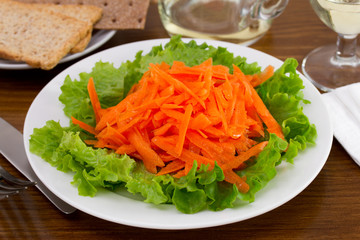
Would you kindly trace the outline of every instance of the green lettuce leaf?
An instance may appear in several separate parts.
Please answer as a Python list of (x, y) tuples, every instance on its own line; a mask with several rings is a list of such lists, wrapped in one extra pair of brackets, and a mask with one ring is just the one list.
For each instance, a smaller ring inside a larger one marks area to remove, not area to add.
[(79, 195), (88, 196), (93, 196), (97, 193), (97, 188), (102, 187), (112, 189), (116, 186), (124, 182), (128, 182), (131, 178), (130, 174), (135, 165), (134, 160), (125, 155), (121, 156), (114, 153), (110, 153), (105, 149), (94, 149), (86, 145), (80, 137), (78, 132), (69, 131), (69, 128), (62, 128), (59, 123), (51, 120), (43, 128), (35, 129), (30, 140), (30, 151), (40, 156), (59, 170), (65, 172), (75, 172), (73, 184), (78, 186)]
[(94, 126), (95, 124), (95, 119), (87, 88), (88, 81), (90, 77), (93, 77), (96, 91), (102, 107), (107, 108), (115, 105), (124, 98), (124, 77), (127, 70), (126, 64), (124, 64), (119, 68), (115, 68), (111, 63), (105, 63), (101, 62), (97, 62), (90, 73), (79, 73), (80, 80), (72, 80), (69, 75), (65, 78), (64, 83), (61, 88), (62, 93), (59, 98), (60, 102), (64, 104), (64, 113), (69, 117), (73, 116), (77, 119), (79, 119), (88, 124)]
[(155, 175), (148, 172), (142, 163), (138, 163), (135, 169), (132, 171), (131, 176), (132, 176), (126, 184), (125, 186), (129, 192), (134, 194), (139, 193), (144, 197), (144, 201), (150, 203), (159, 204), (168, 202), (168, 197), (163, 191), (161, 183), (155, 180)]
[(251, 202), (255, 201), (255, 193), (264, 188), (270, 180), (271, 180), (277, 175), (276, 166), (281, 162), (282, 156), (282, 152), (286, 150), (288, 143), (275, 135), (276, 134), (270, 134), (269, 142), (262, 152), (258, 156), (255, 161), (255, 163), (241, 171), (240, 175), (246, 176), (246, 182), (250, 185), (250, 190), (246, 193), (240, 193), (240, 199)]
[(220, 167), (216, 163), (214, 168), (210, 171), (208, 170), (208, 166), (202, 165), (197, 171), (197, 164), (195, 160), (193, 166), (187, 175), (171, 182), (173, 191), (171, 201), (179, 211), (189, 214), (195, 213), (202, 210), (207, 207), (209, 209), (215, 211), (224, 210), (222, 209), (233, 207), (233, 204), (237, 198), (238, 192), (236, 186), (223, 182), (224, 178), (224, 175)]
[(302, 80), (296, 70), (298, 64), (296, 60), (291, 58), (286, 60), (280, 68), (276, 70), (273, 76), (267, 81), (260, 85), (256, 90), (271, 113), (282, 127), (286, 140), (290, 143), (289, 150), (284, 156), (289, 162), (293, 162), (294, 158), (297, 154), (299, 150), (304, 150), (308, 144), (315, 144), (315, 139), (317, 138), (317, 134), (315, 125), (310, 123), (309, 119), (303, 112), (303, 104), (309, 104), (310, 102), (304, 98), (302, 90), (304, 88)]

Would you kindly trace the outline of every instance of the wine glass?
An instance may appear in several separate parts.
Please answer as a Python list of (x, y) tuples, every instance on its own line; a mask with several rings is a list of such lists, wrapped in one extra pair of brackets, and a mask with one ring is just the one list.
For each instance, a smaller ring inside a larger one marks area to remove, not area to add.
[(302, 62), (302, 71), (307, 78), (312, 81), (315, 86), (324, 91), (331, 91), (339, 87), (358, 82), (360, 82), (360, 55), (357, 49), (357, 36), (360, 32), (360, 0), (310, 0), (311, 5), (320, 19), (330, 28), (335, 31), (338, 35), (336, 44), (324, 46), (316, 49), (309, 53)]

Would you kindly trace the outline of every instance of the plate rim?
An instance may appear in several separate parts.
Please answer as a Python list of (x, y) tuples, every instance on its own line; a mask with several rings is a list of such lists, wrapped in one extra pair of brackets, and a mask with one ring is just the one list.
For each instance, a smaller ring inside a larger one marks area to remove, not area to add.
[[(158, 223), (147, 223), (131, 221), (127, 221), (126, 219), (119, 219), (112, 217), (104, 217), (104, 215), (90, 209), (86, 209), (76, 204), (73, 200), (63, 196), (53, 189), (52, 186), (48, 186), (46, 180), (44, 183), (55, 195), (72, 205), (85, 212), (96, 217), (109, 221), (130, 226), (153, 229), (165, 229), (170, 230), (191, 229), (195, 229), (218, 226), (246, 220), (268, 212), (286, 203), (302, 192), (318, 175), (326, 162), (331, 149), (333, 138), (333, 128), (329, 116), (328, 110), (324, 107), (323, 111), (327, 114), (328, 137), (326, 144), (327, 148), (323, 150), (324, 156), (320, 164), (312, 176), (298, 190), (293, 192), (282, 201), (279, 201), (270, 207), (257, 209), (257, 210), (245, 217), (239, 218), (230, 218), (220, 221), (210, 221), (207, 223), (200, 223), (190, 226), (186, 223), (181, 225), (177, 224), (169, 224), (165, 226)], [(29, 159), (30, 164), (39, 178), (43, 181), (42, 177), (37, 173), (33, 155), (29, 151), (28, 143), (30, 130), (27, 126), (29, 114), (32, 109), (34, 104), (42, 92), (46, 90), (49, 84), (53, 83), (67, 72), (73, 68), (81, 66), (87, 62), (96, 62), (96, 58), (112, 51), (129, 48), (133, 46), (148, 44), (152, 46), (156, 46), (160, 44), (165, 45), (171, 38), (160, 38), (162, 39), (157, 39), (138, 41), (117, 46), (107, 49), (89, 56), (70, 66), (53, 78), (39, 93), (34, 100), (30, 107), (24, 123), (24, 142), (26, 149), (26, 153)], [(228, 48), (230, 45), (236, 49), (242, 50), (246, 49), (249, 51), (264, 55), (279, 62), (284, 63), (280, 59), (255, 49), (243, 46), (221, 41), (201, 39), (194, 39), (182, 38), (183, 41), (195, 40), (199, 43), (205, 42), (210, 45), (222, 46)], [(305, 89), (319, 95), (316, 97), (320, 100), (320, 104), (325, 105), (318, 91), (308, 79), (299, 72), (298, 73), (304, 82)], [(236, 211), (238, 209), (227, 209), (216, 213)], [(135, 57), (135, 56), (126, 57), (126, 59), (131, 59)], [(77, 75), (84, 70), (80, 68)], [(88, 68), (89, 72), (93, 66), (93, 65)], [(242, 55), (241, 54), (233, 54), (241, 56)], [(296, 170), (296, 161), (294, 167)], [(258, 64), (262, 67), (266, 67), (265, 66)], [(224, 214), (216, 214), (221, 216)], [(179, 217), (181, 215), (175, 214)], [(143, 49), (137, 49), (138, 51)], [(143, 53), (148, 53), (144, 51)], [(179, 213), (185, 215), (187, 214)]]

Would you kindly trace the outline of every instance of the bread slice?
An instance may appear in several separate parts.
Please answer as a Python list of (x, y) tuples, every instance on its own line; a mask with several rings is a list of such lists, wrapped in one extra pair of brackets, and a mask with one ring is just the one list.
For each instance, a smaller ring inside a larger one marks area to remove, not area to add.
[(41, 8), (43, 8), (54, 12), (63, 14), (89, 23), (93, 25), (94, 24), (99, 21), (102, 16), (102, 12), (103, 12), (102, 8), (96, 6), (90, 5), (86, 5), (70, 4), (64, 5), (48, 3), (44, 3), (40, 4), (33, 4)]
[[(90, 5), (79, 5), (71, 4), (63, 5), (47, 3), (41, 4), (31, 4), (41, 10), (45, 10), (75, 18), (79, 20), (87, 22), (93, 25), (101, 19), (102, 15), (102, 8), (96, 6)], [(92, 31), (91, 31), (73, 48), (69, 51), (72, 53), (82, 52), (87, 46), (91, 39)]]
[(113, 29), (117, 30), (130, 29), (143, 29), (145, 26), (147, 11), (150, 4), (150, 0), (18, 0), (18, 1), (30, 3), (53, 3), (63, 5), (68, 4), (91, 5), (101, 7), (103, 10), (103, 15), (101, 19), (94, 25), (94, 29)]
[(3, 58), (18, 61), (23, 61), (33, 67), (49, 70), (56, 66), (60, 60), (90, 32), (92, 28), (91, 24), (60, 14), (49, 11), (40, 10), (28, 4), (17, 2), (10, 0), (0, 0), (0, 57)]
[(70, 50), (70, 53), (75, 54), (73, 53), (78, 53), (84, 51), (91, 40), (92, 35), (92, 31), (90, 31), (84, 38), (79, 41), (79, 43)]

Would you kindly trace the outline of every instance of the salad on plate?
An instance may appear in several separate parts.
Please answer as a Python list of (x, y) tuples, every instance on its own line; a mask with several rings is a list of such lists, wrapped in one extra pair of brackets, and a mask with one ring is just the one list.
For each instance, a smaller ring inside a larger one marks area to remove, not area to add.
[(74, 173), (72, 184), (78, 188), (79, 195), (95, 197), (100, 187), (116, 192), (121, 188), (140, 196), (145, 202), (155, 204), (172, 204), (181, 212), (189, 214), (207, 209), (217, 211), (233, 207), (236, 202), (253, 202), (257, 192), (266, 186), (268, 182), (276, 176), (276, 167), (284, 161), (296, 164), (294, 160), (299, 151), (304, 151), (309, 144), (314, 144), (317, 136), (316, 128), (303, 112), (303, 104), (312, 104), (302, 96), (303, 83), (296, 70), (298, 64), (295, 59), (287, 59), (279, 69), (269, 66), (263, 68), (256, 63), (248, 63), (246, 58), (229, 53), (226, 48), (210, 46), (206, 43), (198, 44), (194, 41), (184, 42), (180, 36), (175, 36), (165, 45), (154, 46), (149, 53), (137, 52), (135, 60), (123, 62), (117, 69), (111, 62), (98, 61), (90, 72), (81, 72), (77, 80), (67, 76), (62, 86), (59, 100), (64, 106), (63, 111), (69, 119), (69, 126), (62, 126), (55, 120), (50, 120), (41, 128), (35, 128), (30, 139), (30, 151), (61, 171)]

